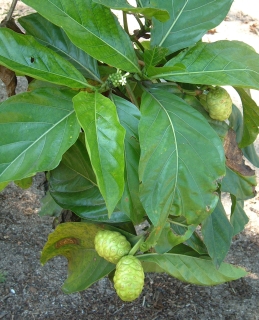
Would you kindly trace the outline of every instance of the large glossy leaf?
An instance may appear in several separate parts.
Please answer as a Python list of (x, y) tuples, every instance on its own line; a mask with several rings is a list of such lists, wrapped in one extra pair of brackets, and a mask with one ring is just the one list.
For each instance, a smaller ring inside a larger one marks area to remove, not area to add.
[(138, 256), (138, 259), (143, 263), (144, 271), (147, 272), (165, 272), (174, 277), (182, 281), (198, 285), (203, 285), (207, 286), (216, 285), (233, 280), (241, 278), (247, 274), (245, 270), (241, 268), (235, 267), (229, 264), (222, 263), (219, 269), (216, 269), (211, 260), (204, 259), (196, 257), (174, 254), (166, 253), (162, 255), (156, 254), (147, 254)]
[(194, 108), (203, 115), (203, 117), (207, 120), (210, 125), (216, 132), (222, 141), (223, 141), (228, 132), (229, 127), (226, 122), (222, 121), (218, 121), (211, 118), (208, 113), (201, 104), (199, 100), (194, 96), (190, 95), (184, 95), (183, 98), (186, 102)]
[(39, 213), (38, 211), (39, 216), (55, 216), (55, 217), (59, 216), (63, 208), (62, 208), (56, 203), (48, 190), (45, 196), (40, 200), (41, 204), (41, 207)]
[(19, 34), (7, 28), (0, 28), (0, 40), (1, 44), (0, 49), (0, 64), (5, 66), (10, 69), (19, 73), (27, 75), (37, 79), (43, 80), (66, 86), (73, 88), (82, 88), (87, 86), (87, 82), (83, 76), (72, 64), (56, 53), (37, 42), (32, 36)]
[(69, 209), (83, 219), (87, 219), (93, 221), (114, 223), (128, 221), (128, 217), (118, 210), (116, 210), (111, 216), (109, 220), (108, 216), (108, 212), (103, 198), (97, 186), (96, 178), (92, 168), (86, 148), (83, 134), (82, 133), (76, 142), (63, 156), (62, 161), (59, 166), (50, 172), (49, 185), (51, 195), (59, 205), (66, 209)]
[(168, 215), (181, 215), (185, 217), (188, 224), (198, 224), (208, 216), (216, 206), (218, 199), (214, 192), (217, 187), (217, 181), (225, 172), (224, 164), (225, 160), (222, 144), (216, 133), (199, 113), (174, 94), (158, 88), (151, 88), (143, 96), (141, 107), (141, 117), (139, 128), (141, 154), (139, 174), (141, 183), (140, 188), (141, 200), (150, 219), (155, 226), (163, 227)]
[(47, 0), (43, 2), (42, 0), (23, 0), (23, 2), (35, 9), (38, 13), (56, 25), (62, 28), (75, 45), (93, 57), (106, 63), (113, 66), (129, 72), (139, 72), (138, 62), (131, 42), (129, 37), (120, 25), (117, 19), (109, 9), (90, 0), (79, 1), (75, 0)]
[(183, 64), (187, 69), (183, 71), (179, 70), (167, 71), (163, 72), (163, 66), (159, 75), (158, 71), (154, 78), (162, 78), (173, 81), (179, 82), (210, 85), (230, 85), (240, 87), (259, 89), (259, 54), (255, 52), (253, 48), (242, 42), (221, 40), (213, 43), (199, 43), (189, 49), (184, 51), (167, 63), (164, 67), (173, 67), (177, 64)]
[(63, 29), (53, 24), (43, 17), (37, 13), (34, 13), (23, 17), (19, 19), (19, 22), (26, 31), (26, 33), (32, 35), (38, 41), (45, 46), (51, 49), (56, 52), (62, 56), (74, 65), (86, 78), (90, 78), (99, 81), (100, 77), (96, 60), (91, 57), (82, 50), (75, 46), (68, 37), (63, 30)]
[(244, 210), (244, 201), (240, 200), (238, 202), (235, 196), (231, 195), (231, 199), (232, 203), (231, 208), (231, 214), (230, 221), (233, 227), (233, 236), (239, 233), (244, 230), (245, 226), (249, 221), (249, 219)]
[(168, 51), (168, 49), (160, 47), (154, 47), (153, 49), (149, 50), (145, 50), (144, 54), (143, 54), (145, 65), (145, 67), (146, 71), (149, 67), (154, 66), (155, 66), (162, 61), (165, 57)]
[(140, 150), (138, 132), (138, 127), (140, 115), (139, 109), (134, 105), (128, 101), (113, 94), (112, 99), (116, 106), (119, 119), (121, 124), (126, 131), (125, 140), (125, 175), (124, 173), (125, 181), (125, 185), (124, 190), (120, 204), (121, 210), (129, 216), (133, 222), (137, 224), (141, 222), (145, 213), (144, 209), (140, 201), (139, 194), (139, 183), (138, 170), (140, 154)]
[(54, 232), (50, 234), (48, 240), (43, 249), (41, 257), (41, 263), (44, 264), (53, 257), (62, 255), (68, 259), (68, 277), (62, 288), (65, 293), (70, 293), (83, 290), (92, 285), (93, 283), (102, 278), (115, 269), (115, 264), (113, 264), (100, 257), (95, 250), (94, 239), (97, 232), (102, 229), (106, 229), (114, 231), (118, 231), (125, 236), (130, 243), (132, 247), (136, 244), (140, 237), (129, 233), (123, 230), (104, 224), (96, 224), (77, 222), (75, 223), (71, 222), (58, 225)]
[(235, 88), (238, 93), (241, 99), (243, 108), (243, 132), (241, 141), (239, 143), (239, 148), (243, 148), (253, 143), (256, 139), (259, 132), (259, 108), (253, 99), (248, 95), (244, 89), (240, 88)]
[(228, 252), (230, 247), (233, 234), (233, 228), (228, 219), (221, 201), (219, 201), (215, 209), (210, 216), (206, 218), (202, 225), (202, 230), (203, 240), (208, 250), (208, 252), (214, 263), (217, 268), (218, 268), (226, 256)]
[(101, 4), (107, 7), (112, 9), (125, 11), (127, 12), (140, 14), (144, 16), (149, 19), (153, 17), (162, 22), (168, 21), (169, 17), (169, 13), (165, 10), (159, 8), (145, 7), (144, 8), (138, 7), (134, 7), (128, 4), (129, 3), (125, 0), (93, 0), (93, 2)]
[(50, 234), (48, 240), (43, 249), (41, 257), (41, 263), (44, 264), (50, 259), (56, 256), (61, 255), (65, 256), (68, 261), (68, 277), (62, 288), (65, 293), (70, 293), (83, 290), (92, 285), (92, 284), (108, 274), (115, 268), (115, 265), (100, 257), (94, 249), (94, 238), (96, 234), (102, 227), (96, 224), (82, 223), (64, 223), (59, 225), (58, 225), (54, 232)]
[(201, 39), (206, 32), (219, 24), (226, 16), (232, 4), (233, 0), (191, 0), (193, 1), (186, 0), (180, 1), (174, 0), (170, 1), (160, 0), (151, 0), (150, 3), (159, 8), (167, 10), (170, 15), (170, 19), (163, 23), (153, 20), (153, 27), (151, 33), (151, 46), (161, 46), (169, 49), (169, 52), (172, 53), (194, 44)]
[(105, 200), (109, 215), (110, 216), (121, 197), (124, 189), (124, 146), (125, 130), (119, 122), (116, 107), (112, 101), (97, 92), (92, 94), (85, 92), (80, 92), (73, 100), (78, 120), (84, 130), (86, 139), (86, 145), (93, 169), (96, 176), (98, 186), (102, 195)]
[(47, 171), (53, 169), (57, 166), (66, 150), (75, 142), (79, 134), (80, 128), (73, 108), (72, 99), (76, 91), (68, 90), (60, 90), (53, 88), (44, 88), (29, 92), (23, 93), (8, 99), (0, 105), (0, 181), (6, 181), (19, 180), (32, 175), (37, 172)]
[(226, 167), (226, 175), (223, 179), (221, 185), (221, 191), (230, 193), (235, 196), (238, 200), (246, 200), (251, 198), (255, 196), (255, 187), (257, 184), (255, 175), (249, 176), (244, 176), (235, 171), (230, 169), (231, 168)]

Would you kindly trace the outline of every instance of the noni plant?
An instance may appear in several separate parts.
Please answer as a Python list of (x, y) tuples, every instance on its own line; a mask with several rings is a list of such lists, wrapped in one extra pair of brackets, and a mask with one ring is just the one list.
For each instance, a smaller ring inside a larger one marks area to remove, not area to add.
[(142, 291), (144, 283), (144, 273), (143, 268), (140, 261), (134, 256), (130, 255), (120, 258), (120, 260), (116, 266), (116, 269), (114, 277), (114, 286), (119, 297), (124, 301), (133, 301), (139, 296)]
[[(29, 185), (36, 172), (46, 172), (49, 189), (43, 201), (43, 212), (50, 214), (67, 208), (82, 220), (60, 224), (50, 235), (42, 252), (41, 260), (42, 264), (59, 254), (68, 258), (68, 277), (63, 286), (64, 292), (69, 293), (84, 290), (107, 274), (111, 278), (117, 265), (115, 287), (120, 297), (125, 300), (137, 298), (143, 288), (143, 272), (163, 272), (188, 283), (210, 286), (237, 279), (246, 275), (246, 270), (224, 262), (234, 236), (243, 230), (248, 221), (243, 202), (255, 196), (256, 179), (254, 170), (243, 163), (245, 158), (258, 168), (259, 160), (253, 144), (258, 134), (259, 110), (249, 93), (249, 89), (259, 89), (259, 55), (249, 46), (241, 42), (224, 40), (208, 43), (202, 41), (203, 34), (223, 21), (231, 6), (233, 0), (195, 0), (189, 1), (155, 0), (137, 0), (134, 6), (123, 0), (22, 0), (26, 4), (31, 6), (36, 12), (18, 19), (23, 31), (11, 30), (6, 23), (0, 30), (0, 58), (1, 70), (9, 70), (12, 75), (25, 75), (29, 80), (28, 91), (11, 97), (0, 105), (0, 181), (2, 189), (12, 180), (22, 187)], [(128, 240), (127, 250), (115, 262), (106, 258), (110, 255), (106, 243), (95, 251), (95, 235), (107, 230), (120, 233)], [(232, 86), (241, 97), (243, 113), (227, 98), (216, 102), (217, 112), (225, 115), (216, 119), (209, 106), (206, 112), (203, 105), (215, 91), (224, 92), (223, 86)], [(221, 200), (222, 193), (230, 194), (231, 212), (226, 212)], [(119, 274), (125, 274), (126, 285), (136, 276), (136, 289), (123, 289), (124, 281)], [(128, 26), (129, 17), (134, 18), (140, 26), (131, 33)], [(134, 261), (127, 265), (127, 259)], [(118, 12), (122, 18), (119, 23)], [(226, 103), (228, 112), (224, 111)]]
[(131, 244), (127, 241), (126, 237), (119, 233), (120, 232), (105, 230), (100, 230), (96, 235), (94, 240), (95, 244), (95, 249), (98, 254), (105, 259), (110, 262), (116, 264), (121, 258), (129, 253), (131, 248)]

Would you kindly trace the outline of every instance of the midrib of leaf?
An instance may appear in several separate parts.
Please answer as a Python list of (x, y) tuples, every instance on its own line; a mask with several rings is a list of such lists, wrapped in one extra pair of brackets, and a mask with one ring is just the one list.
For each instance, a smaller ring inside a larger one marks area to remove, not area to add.
[[(111, 48), (115, 51), (117, 52), (117, 54), (121, 55), (121, 54), (117, 49), (113, 47), (105, 41), (103, 39), (99, 38), (90, 30), (85, 27), (81, 24), (80, 24), (70, 16), (64, 11), (63, 11), (54, 4), (52, 2), (48, 1), (48, 2), (54, 6), (61, 12), (66, 15), (69, 19), (73, 20), (78, 25), (81, 27), (82, 27), (94, 36), (94, 37), (99, 39), (104, 42), (107, 46)], [(132, 63), (132, 62), (127, 56), (123, 55), (130, 64), (133, 65), (135, 69), (137, 68), (135, 64)], [(62, 29), (62, 26), (61, 27)], [(64, 30), (65, 32), (65, 29)]]
[(42, 135), (26, 148), (23, 152), (19, 154), (19, 156), (14, 159), (9, 165), (9, 166), (4, 169), (4, 170), (0, 175), (1, 176), (8, 170), (10, 166), (12, 166), (14, 162), (18, 160), (20, 157), (24, 156), (27, 151), (31, 148), (39, 141), (43, 138), (47, 136), (46, 135), (58, 125), (72, 114), (74, 113), (73, 109), (71, 112), (61, 119), (50, 128)]
[(42, 43), (45, 43), (47, 47), (51, 47), (56, 49), (61, 52), (67, 57), (74, 61), (79, 65), (91, 75), (99, 82), (102, 83), (104, 82), (96, 76), (90, 69), (85, 66), (81, 64), (81, 62), (77, 60), (72, 56), (70, 55), (66, 52), (61, 49), (62, 48), (57, 47), (51, 43), (48, 43), (48, 42), (37, 37), (35, 37), (35, 39)]
[(93, 186), (86, 189), (90, 189), (94, 186), (98, 187), (96, 183), (91, 180), (88, 176), (84, 175), (77, 171), (75, 167), (72, 167), (67, 164), (64, 165), (66, 166), (72, 170), (73, 171), (80, 176), (84, 178), (93, 184)]
[[(83, 84), (84, 87), (88, 87), (87, 81), (83, 82), (80, 80), (65, 76), (66, 75), (62, 75), (54, 73), (53, 71), (49, 72), (45, 70), (39, 69), (35, 67), (31, 67), (25, 59), (26, 65), (22, 65), (21, 63), (16, 61), (9, 57), (10, 58), (3, 58), (5, 59), (13, 62), (16, 64), (18, 64), (39, 72), (42, 73), (46, 74), (50, 74), (64, 78), (64, 79), (73, 80), (79, 83)], [(5, 63), (2, 61), (1, 60), (1, 64), (8, 68), (11, 67)], [(26, 71), (26, 74), (35, 77), (35, 74), (28, 71), (28, 74)], [(41, 58), (42, 63), (47, 67), (44, 61)], [(61, 65), (55, 60), (55, 61), (61, 68)], [(14, 68), (11, 69), (19, 71), (18, 69)], [(67, 72), (67, 70), (64, 70), (62, 67), (62, 70)], [(48, 82), (52, 82), (54, 81), (50, 81)], [(41, 77), (40, 77), (41, 79), (43, 78)], [(36, 76), (38, 77), (37, 74)], [(7, 51), (8, 53), (8, 50)]]
[[(172, 123), (171, 119), (167, 111), (158, 99), (150, 92), (148, 92), (159, 105), (160, 107), (165, 113), (169, 121), (171, 129), (173, 133), (175, 143), (176, 161), (176, 172), (177, 172), (175, 181), (173, 194), (172, 198), (171, 203), (173, 202), (176, 189), (178, 177), (178, 173), (179, 163), (178, 159), (179, 159), (178, 149), (176, 136), (173, 124)], [(153, 191), (152, 192), (153, 194)]]
[[(51, 74), (70, 80), (75, 80), (80, 83), (81, 83), (85, 86), (89, 86), (87, 84), (87, 81), (83, 82), (77, 79), (67, 77), (63, 75), (57, 74), (53, 72), (51, 72)], [(48, 74), (48, 72), (44, 70), (39, 69), (35, 67), (31, 67), (28, 63), (23, 54), (22, 59), (23, 57), (26, 63), (27, 67), (37, 71), (44, 72), (42, 73)], [(8, 58), (3, 58), (9, 60), (20, 65), (21, 63), (11, 58), (11, 54), (8, 49), (8, 47), (4, 46), (6, 47), (4, 47), (9, 56)], [(46, 66), (46, 69), (48, 69), (48, 67), (42, 59), (40, 57), (41, 62)], [(59, 64), (55, 58), (55, 62), (61, 67), (60, 62)], [(9, 68), (9, 66), (4, 64), (3, 60), (2, 63), (2, 64), (8, 68)], [(62, 70), (66, 72), (68, 71), (66, 70), (64, 70), (62, 66)], [(32, 37), (31, 35), (30, 37)], [(35, 76), (34, 74), (33, 76)], [(28, 38), (27, 39), (28, 41)]]
[[(159, 44), (159, 46), (163, 46), (162, 45), (168, 36), (175, 25), (180, 17), (186, 6), (189, 1), (190, 0), (186, 0), (186, 2), (182, 9), (177, 16), (174, 22), (171, 27), (170, 27), (168, 31), (162, 39)], [(172, 1), (173, 3), (173, 0)]]
[[(191, 75), (195, 74), (199, 74), (204, 73), (202, 74), (225, 72), (223, 73), (230, 72), (237, 72), (242, 71), (253, 72), (259, 75), (259, 72), (257, 72), (253, 70), (245, 68), (246, 69), (231, 69), (227, 70), (225, 69), (219, 70), (215, 70), (207, 71), (203, 69), (203, 70), (192, 72), (194, 71), (181, 72), (165, 73), (157, 74), (154, 76), (149, 77), (152, 79), (155, 78), (164, 77), (173, 76), (184, 75), (191, 74)], [(230, 61), (228, 64), (231, 63)]]

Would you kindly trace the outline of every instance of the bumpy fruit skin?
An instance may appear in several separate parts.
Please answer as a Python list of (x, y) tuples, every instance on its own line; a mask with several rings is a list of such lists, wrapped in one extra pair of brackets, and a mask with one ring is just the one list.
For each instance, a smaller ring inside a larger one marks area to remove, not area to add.
[(143, 289), (144, 283), (144, 272), (140, 261), (134, 256), (129, 255), (120, 259), (116, 267), (115, 275), (113, 281), (114, 279), (114, 286), (117, 293), (121, 300), (130, 302), (138, 298), (141, 293)]
[(118, 232), (114, 231), (104, 230), (100, 230), (102, 231), (98, 231), (95, 237), (95, 249), (99, 255), (108, 261), (112, 263), (117, 264), (120, 259), (124, 256), (128, 254), (131, 249), (131, 245), (123, 235)]
[(230, 117), (232, 110), (232, 101), (230, 96), (227, 91), (223, 88), (218, 86), (214, 88), (210, 90), (210, 91), (207, 95), (206, 101), (206, 105), (205, 109), (209, 112), (210, 117), (215, 120), (224, 121)]

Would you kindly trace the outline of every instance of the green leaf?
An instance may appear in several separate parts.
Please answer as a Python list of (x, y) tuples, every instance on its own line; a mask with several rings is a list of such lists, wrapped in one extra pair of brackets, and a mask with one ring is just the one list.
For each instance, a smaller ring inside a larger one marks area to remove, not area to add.
[(259, 167), (259, 157), (255, 149), (255, 148), (254, 144), (252, 144), (242, 149), (243, 154), (254, 166)]
[(7, 28), (0, 28), (0, 41), (2, 44), (0, 47), (0, 63), (6, 67), (16, 72), (22, 73), (37, 79), (52, 82), (56, 84), (64, 85), (73, 88), (80, 88), (87, 87), (87, 83), (82, 74), (69, 62), (48, 48), (38, 43), (32, 36), (19, 34)]
[(72, 104), (72, 99), (76, 92), (71, 90), (60, 90), (53, 88), (43, 88), (30, 92), (22, 93), (12, 97), (7, 100), (0, 105), (0, 181), (5, 181), (20, 180), (39, 172), (51, 170), (57, 166), (66, 150), (75, 142), (79, 134), (80, 128)]
[(170, 19), (163, 23), (153, 20), (153, 27), (151, 31), (151, 46), (161, 46), (169, 49), (169, 54), (194, 44), (201, 39), (204, 34), (209, 30), (217, 26), (226, 16), (232, 4), (233, 0), (208, 0), (176, 1), (154, 0), (150, 0), (152, 6), (167, 10), (170, 14)]
[(145, 69), (147, 69), (151, 66), (155, 66), (161, 62), (165, 58), (168, 51), (168, 49), (160, 47), (154, 47), (154, 48), (149, 50), (145, 50), (144, 54), (143, 54), (145, 65)]
[(176, 63), (176, 64), (171, 66), (167, 66), (159, 67), (149, 66), (146, 71), (147, 76), (151, 78), (160, 78), (165, 75), (177, 72), (186, 72), (186, 67), (181, 63)]
[[(187, 227), (183, 227), (176, 225), (172, 223), (171, 224), (167, 223), (162, 232), (155, 246), (155, 251), (158, 253), (162, 254), (169, 251), (172, 248), (178, 245), (179, 244), (184, 242), (191, 237), (196, 227), (192, 225)], [(184, 219), (180, 218), (180, 222)]]
[(255, 195), (255, 187), (257, 184), (255, 175), (249, 176), (244, 176), (235, 171), (231, 170), (230, 168), (226, 167), (226, 175), (223, 179), (221, 185), (221, 191), (230, 193), (235, 196), (238, 200), (246, 200), (254, 197)]
[(101, 5), (96, 4), (91, 0), (78, 1), (72, 0), (47, 0), (43, 2), (40, 0), (23, 0), (23, 2), (35, 9), (42, 16), (63, 29), (69, 38), (76, 46), (95, 58), (117, 68), (130, 72), (139, 72), (139, 68), (137, 58), (135, 54), (133, 46), (129, 37), (119, 24), (118, 20), (109, 9)]
[(78, 48), (72, 43), (63, 30), (59, 27), (53, 24), (46, 19), (41, 16), (37, 13), (34, 13), (29, 15), (19, 18), (19, 22), (26, 31), (26, 33), (32, 35), (39, 42), (46, 47), (51, 49), (56, 52), (70, 62), (87, 78), (96, 80), (100, 82), (100, 77), (97, 64), (97, 61), (88, 55), (82, 50)]
[(185, 50), (167, 63), (164, 67), (172, 67), (177, 64), (182, 64), (186, 67), (186, 71), (173, 71), (163, 72), (163, 66), (161, 69), (162, 71), (159, 75), (158, 71), (154, 78), (162, 78), (173, 81), (187, 83), (211, 85), (230, 85), (238, 87), (243, 87), (259, 89), (259, 54), (255, 52), (253, 48), (242, 42), (222, 40), (212, 43), (203, 43), (201, 42), (187, 50)]
[(10, 182), (0, 182), (0, 192), (4, 190), (7, 186), (9, 183)]
[(112, 95), (112, 100), (116, 106), (119, 119), (121, 124), (126, 131), (125, 139), (124, 143), (125, 145), (125, 175), (124, 173), (125, 184), (124, 191), (121, 199), (119, 205), (124, 213), (126, 213), (135, 224), (140, 223), (143, 219), (145, 212), (140, 200), (139, 195), (139, 181), (138, 170), (140, 154), (140, 150), (138, 132), (138, 127), (140, 115), (139, 109), (134, 105), (128, 101), (115, 95)]
[(240, 200), (241, 201), (237, 201), (236, 197), (232, 195), (231, 194), (231, 199), (232, 203), (231, 208), (231, 214), (230, 221), (233, 227), (233, 236), (234, 236), (244, 230), (245, 226), (249, 221), (249, 219), (244, 210), (244, 201)]
[(170, 218), (172, 232), (169, 235), (169, 242), (174, 246), (187, 241), (192, 235), (197, 226), (194, 225), (190, 225), (185, 227), (177, 224), (177, 222), (182, 223), (180, 222), (186, 223), (186, 220), (181, 217), (177, 217), (171, 220)]
[(253, 143), (256, 139), (259, 132), (259, 108), (256, 104), (254, 100), (248, 95), (244, 89), (240, 88), (235, 88), (238, 93), (241, 99), (243, 108), (243, 132), (241, 141), (239, 143), (239, 148), (243, 148)]
[(105, 200), (109, 216), (110, 216), (121, 197), (124, 189), (124, 147), (125, 129), (120, 125), (116, 109), (116, 107), (112, 101), (97, 92), (92, 94), (85, 92), (80, 92), (73, 100), (75, 109), (79, 122), (84, 130), (86, 139), (86, 145), (93, 169), (95, 173), (99, 189), (102, 195)]
[(141, 106), (141, 119), (139, 125), (139, 132), (141, 151), (139, 174), (141, 183), (140, 188), (141, 200), (148, 215), (153, 224), (161, 229), (169, 214), (185, 216), (188, 224), (198, 224), (207, 217), (217, 204), (218, 198), (214, 192), (217, 188), (217, 181), (225, 172), (225, 161), (224, 152), (221, 141), (202, 115), (175, 95), (162, 89), (150, 88), (148, 92), (144, 93)]
[[(232, 113), (229, 119), (230, 125), (230, 126), (236, 133), (236, 139), (239, 143), (242, 137), (243, 127), (243, 117), (239, 109), (234, 105), (232, 105)], [(250, 144), (250, 145), (243, 148), (242, 149), (243, 154), (254, 166), (259, 167), (259, 158), (257, 152), (256, 152), (254, 144)]]
[(187, 94), (183, 96), (184, 101), (185, 101), (203, 115), (204, 119), (205, 117), (206, 119), (210, 125), (216, 132), (222, 141), (223, 141), (228, 132), (229, 127), (226, 122), (222, 121), (218, 121), (211, 118), (208, 113), (201, 104), (199, 100), (194, 96), (188, 95)]
[(85, 145), (84, 135), (81, 134), (75, 144), (65, 153), (59, 166), (50, 172), (49, 185), (51, 195), (58, 204), (62, 207), (68, 209), (77, 214), (80, 218), (98, 222), (121, 223), (129, 220), (129, 218), (124, 214), (116, 209), (109, 219), (105, 202), (98, 188), (96, 180)]
[(62, 206), (61, 208), (54, 200), (49, 191), (47, 191), (46, 195), (40, 200), (41, 204), (41, 208), (38, 214), (42, 217), (43, 216), (59, 216), (62, 210)]
[(169, 252), (169, 253), (173, 254), (193, 256), (200, 257), (200, 255), (199, 253), (188, 246), (182, 243), (172, 248)]
[(200, 237), (197, 233), (198, 232), (194, 232), (191, 236), (190, 238), (185, 241), (185, 244), (190, 247), (201, 255), (209, 254), (208, 253), (207, 249)]
[(44, 264), (50, 259), (56, 256), (61, 255), (65, 256), (68, 261), (68, 277), (62, 288), (65, 293), (71, 293), (83, 290), (87, 288), (97, 281), (105, 276), (115, 269), (115, 265), (100, 257), (94, 249), (94, 240), (96, 233), (103, 228), (99, 225), (87, 223), (78, 223), (65, 223), (58, 225), (54, 232), (50, 234), (48, 240), (43, 249), (41, 257), (41, 263)]
[(169, 17), (169, 13), (165, 10), (157, 8), (147, 7), (142, 8), (130, 6), (126, 0), (93, 0), (93, 2), (104, 5), (105, 6), (112, 9), (125, 11), (127, 12), (140, 14), (144, 16), (149, 19), (153, 17), (162, 22), (164, 22), (168, 20), (170, 16)]
[(233, 228), (228, 219), (221, 201), (219, 201), (215, 209), (210, 216), (206, 218), (202, 225), (202, 230), (203, 240), (213, 261), (213, 262), (217, 268), (219, 267), (226, 256), (229, 250), (231, 244), (233, 232)]
[[(162, 255), (156, 254), (146, 254), (138, 256), (138, 259), (143, 263), (144, 271), (147, 272), (165, 272), (174, 277), (182, 281), (187, 282), (192, 284), (201, 285), (207, 286), (216, 285), (241, 278), (247, 274), (245, 270), (241, 268), (235, 267), (229, 264), (222, 263), (219, 269), (214, 266), (212, 261), (206, 259), (189, 256), (174, 254), (166, 253)], [(147, 268), (145, 267), (147, 262)], [(153, 264), (153, 266), (149, 264)]]
[(14, 181), (15, 184), (22, 189), (26, 189), (30, 188), (33, 182), (33, 178), (32, 176), (30, 177), (24, 178), (20, 180)]

